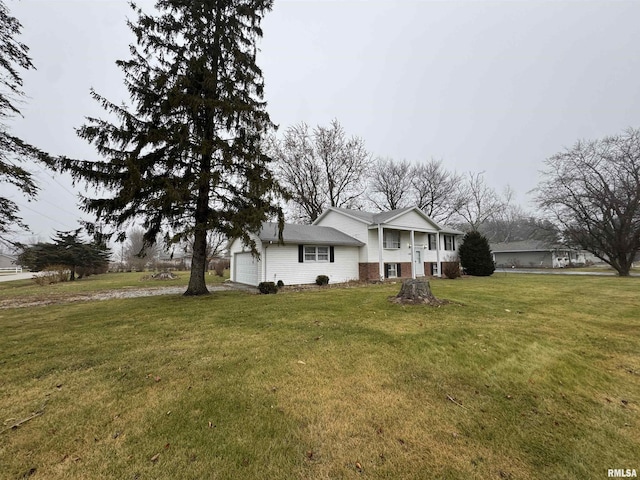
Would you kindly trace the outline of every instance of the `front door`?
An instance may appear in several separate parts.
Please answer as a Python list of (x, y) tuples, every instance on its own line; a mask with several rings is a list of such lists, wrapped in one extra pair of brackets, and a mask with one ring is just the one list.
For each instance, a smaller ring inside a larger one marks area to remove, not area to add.
[(423, 277), (425, 274), (424, 268), (424, 264), (422, 258), (422, 250), (418, 249), (415, 249), (414, 254), (414, 266), (413, 266), (416, 278), (417, 277)]

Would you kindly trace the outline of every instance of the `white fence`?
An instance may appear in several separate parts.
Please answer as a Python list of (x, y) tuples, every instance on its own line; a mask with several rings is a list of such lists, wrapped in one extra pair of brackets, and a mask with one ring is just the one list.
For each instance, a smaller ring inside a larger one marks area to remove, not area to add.
[(6, 274), (4, 273), (13, 274), (22, 273), (22, 267), (18, 266), (14, 267), (0, 267), (0, 274)]

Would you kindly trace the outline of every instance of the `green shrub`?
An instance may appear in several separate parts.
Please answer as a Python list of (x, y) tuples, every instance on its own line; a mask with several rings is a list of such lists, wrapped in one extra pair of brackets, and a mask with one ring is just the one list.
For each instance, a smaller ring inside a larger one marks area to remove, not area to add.
[(320, 286), (323, 286), (328, 284), (329, 282), (329, 277), (325, 275), (318, 275), (315, 281), (316, 284)]
[(263, 294), (275, 294), (278, 292), (278, 288), (274, 282), (261, 282), (258, 286), (258, 290)]
[(463, 269), (466, 274), (474, 276), (489, 276), (493, 274), (495, 267), (487, 237), (476, 231), (471, 231), (465, 235), (461, 244), (458, 252)]
[(278, 280), (277, 283), (277, 287), (279, 288), (283, 288), (284, 286), (284, 282), (282, 280)]

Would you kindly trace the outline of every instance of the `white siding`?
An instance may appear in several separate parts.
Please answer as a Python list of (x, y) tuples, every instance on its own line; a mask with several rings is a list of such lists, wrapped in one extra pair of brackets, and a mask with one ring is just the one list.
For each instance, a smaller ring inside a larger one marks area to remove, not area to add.
[(308, 284), (314, 284), (318, 275), (327, 275), (332, 283), (339, 283), (358, 279), (359, 275), (358, 264), (358, 253), (359, 247), (334, 246), (334, 262), (320, 262), (316, 263), (310, 262), (298, 263), (298, 245), (279, 245), (273, 244), (266, 248), (266, 281), (276, 282), (281, 279), (285, 285)]
[(409, 210), (385, 225), (390, 228), (406, 229), (411, 230), (431, 231), (436, 232), (436, 226), (430, 222), (423, 216), (414, 210)]
[(367, 224), (349, 217), (341, 213), (333, 211), (329, 211), (316, 225), (334, 228), (364, 243), (367, 243)]

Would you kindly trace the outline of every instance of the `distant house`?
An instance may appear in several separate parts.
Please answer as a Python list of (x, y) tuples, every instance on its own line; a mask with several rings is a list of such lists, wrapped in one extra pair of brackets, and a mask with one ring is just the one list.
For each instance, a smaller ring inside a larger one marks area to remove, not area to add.
[(17, 256), (1, 253), (0, 254), (0, 269), (3, 271), (21, 271), (21, 266), (17, 264)]
[(414, 278), (429, 275), (439, 275), (443, 262), (457, 260), (457, 248), (463, 233), (439, 225), (416, 207), (407, 208), (379, 213), (373, 213), (332, 207), (323, 212), (312, 225), (286, 224), (283, 231), (283, 240), (279, 243), (277, 224), (265, 223), (258, 234), (252, 235), (260, 258), (254, 257), (247, 246), (237, 239), (230, 242), (231, 268), (231, 280), (241, 283), (256, 285), (261, 282), (282, 280), (285, 284), (313, 284), (318, 275), (328, 275), (332, 284), (355, 280), (379, 280), (387, 278)]
[(503, 268), (561, 268), (572, 265), (580, 266), (598, 261), (594, 256), (587, 252), (558, 245), (550, 245), (544, 242), (536, 241), (516, 241), (518, 242), (497, 243), (490, 246), (496, 266)]

